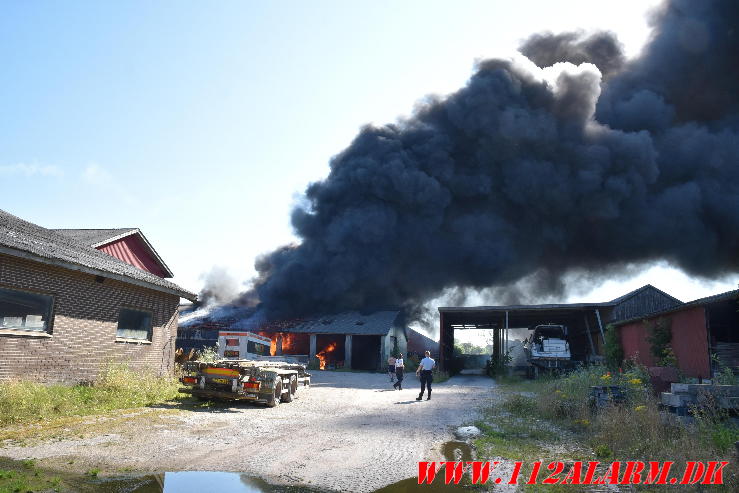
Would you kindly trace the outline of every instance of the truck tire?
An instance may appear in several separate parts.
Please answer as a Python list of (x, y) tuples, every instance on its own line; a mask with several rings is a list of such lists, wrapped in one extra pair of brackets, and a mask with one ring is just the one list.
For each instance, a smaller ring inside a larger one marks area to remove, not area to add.
[(297, 377), (294, 375), (290, 375), (289, 383), (288, 388), (288, 392), (282, 394), (282, 402), (289, 403), (294, 399), (297, 388)]
[(267, 407), (273, 408), (278, 406), (281, 400), (282, 381), (280, 377), (276, 377), (274, 383), (273, 388), (271, 393), (267, 395)]

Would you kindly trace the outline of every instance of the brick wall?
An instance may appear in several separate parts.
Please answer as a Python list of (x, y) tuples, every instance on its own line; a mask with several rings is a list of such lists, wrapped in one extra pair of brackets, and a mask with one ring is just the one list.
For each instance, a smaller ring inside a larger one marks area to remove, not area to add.
[[(93, 380), (102, 366), (112, 362), (123, 362), (136, 369), (149, 368), (161, 374), (171, 374), (174, 366), (174, 347), (177, 330), (178, 296), (106, 278), (102, 283), (96, 282), (96, 276), (50, 265), (0, 254), (0, 287), (30, 291), (53, 296), (54, 301), (51, 324), (51, 337), (39, 338), (20, 335), (0, 335), (0, 380), (21, 378), (47, 382), (76, 382)], [(151, 311), (153, 327), (151, 345), (116, 341), (117, 320), (121, 306)]]

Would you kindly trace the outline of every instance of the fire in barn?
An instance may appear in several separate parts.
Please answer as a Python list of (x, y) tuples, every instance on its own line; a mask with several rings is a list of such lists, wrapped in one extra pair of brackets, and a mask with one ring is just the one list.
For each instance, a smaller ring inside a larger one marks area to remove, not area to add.
[(259, 316), (258, 310), (232, 305), (223, 305), (215, 307), (210, 306), (181, 310), (176, 346), (186, 351), (199, 351), (216, 347), (220, 331), (247, 331), (270, 340), (269, 356), (286, 356), (308, 364), (311, 368), (323, 370), (345, 369), (366, 370), (381, 370), (384, 363), (391, 354), (406, 352), (408, 331), (402, 312), (398, 310), (385, 310), (366, 313), (354, 311), (296, 319), (268, 321)]
[[(316, 355), (316, 357), (319, 361), (319, 369), (339, 369), (344, 367), (344, 360), (336, 359), (347, 353), (344, 347), (339, 348), (340, 340), (330, 340)], [(324, 341), (326, 338), (335, 339), (331, 336), (322, 335)], [(318, 347), (321, 347), (319, 343)]]

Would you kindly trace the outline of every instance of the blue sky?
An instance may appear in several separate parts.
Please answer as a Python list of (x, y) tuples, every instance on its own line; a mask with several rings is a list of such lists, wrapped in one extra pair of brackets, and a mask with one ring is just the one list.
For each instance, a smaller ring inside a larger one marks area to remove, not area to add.
[[(200, 290), (203, 274), (218, 265), (242, 282), (251, 278), (255, 256), (293, 239), (288, 212), (308, 183), (325, 177), (330, 157), (344, 149), (362, 124), (390, 122), (411, 112), (415, 103), (427, 94), (447, 94), (464, 84), (478, 58), (510, 56), (527, 35), (541, 30), (608, 29), (617, 33), (629, 55), (636, 55), (649, 34), (645, 14), (655, 2), (543, 1), (486, 1), (446, 2), (425, 1), (197, 2), (95, 2), (91, 1), (33, 2), (10, 0), (0, 3), (0, 158), (1, 208), (42, 226), (76, 228), (140, 227), (175, 273), (175, 281), (192, 290)], [(626, 281), (612, 281), (581, 297), (599, 300), (651, 282), (686, 300), (736, 286), (736, 278), (703, 286), (663, 266)]]

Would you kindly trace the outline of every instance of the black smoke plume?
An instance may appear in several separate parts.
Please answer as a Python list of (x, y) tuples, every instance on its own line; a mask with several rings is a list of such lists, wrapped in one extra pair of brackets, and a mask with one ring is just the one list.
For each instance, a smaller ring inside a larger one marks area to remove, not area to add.
[(601, 276), (630, 264), (664, 260), (690, 274), (708, 278), (739, 271), (739, 2), (672, 0), (653, 15), (653, 37), (637, 59), (625, 60), (615, 38), (609, 34), (536, 35), (523, 45), (523, 53), (540, 66), (565, 61), (582, 65), (561, 64), (542, 70), (529, 61), (487, 60), (479, 63), (467, 86), (445, 98), (428, 98), (410, 119), (383, 126), (365, 126), (349, 147), (331, 160), (329, 177), (306, 188), (306, 206), (294, 209), (291, 221), (302, 243), (278, 249), (256, 261), (259, 275), (254, 288), (268, 317), (280, 317), (391, 305), (413, 307), (449, 288), (501, 288), (533, 275), (539, 292), (565, 293), (564, 275), (573, 270)]
[(605, 80), (622, 69), (626, 59), (623, 53), (623, 48), (614, 33), (608, 32), (598, 32), (588, 35), (581, 33), (563, 33), (559, 34), (545, 33), (532, 35), (518, 50), (540, 67), (548, 67), (560, 62), (568, 62), (578, 65), (584, 63), (591, 63), (597, 66)]

